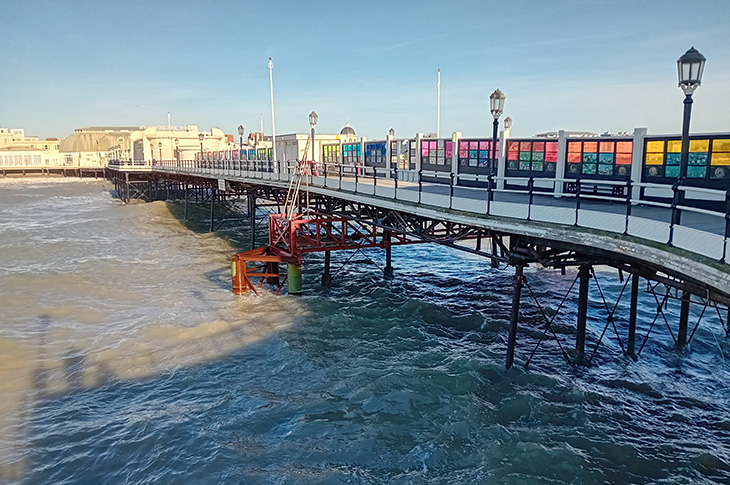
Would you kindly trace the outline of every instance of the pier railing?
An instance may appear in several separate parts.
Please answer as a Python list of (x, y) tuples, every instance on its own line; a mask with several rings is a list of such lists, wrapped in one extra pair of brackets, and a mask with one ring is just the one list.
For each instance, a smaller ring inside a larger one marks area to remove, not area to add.
[[(730, 233), (730, 192), (675, 184), (668, 185), (614, 180), (570, 178), (499, 177), (492, 175), (460, 174), (343, 164), (323, 165), (306, 165), (306, 183), (313, 186), (377, 198), (412, 203), (425, 207), (471, 214), (556, 224), (599, 230), (619, 235), (636, 237), (682, 249), (725, 263)], [(148, 169), (223, 178), (235, 178), (279, 182), (288, 182), (303, 167), (300, 161), (240, 160), (167, 160), (153, 163)]]

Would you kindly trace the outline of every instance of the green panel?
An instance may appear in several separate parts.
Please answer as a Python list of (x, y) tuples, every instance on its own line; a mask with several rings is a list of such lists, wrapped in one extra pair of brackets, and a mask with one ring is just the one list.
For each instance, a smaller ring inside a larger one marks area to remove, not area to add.
[(666, 156), (665, 161), (666, 165), (680, 165), (681, 159), (681, 154), (679, 153), (667, 153)]
[(673, 166), (666, 166), (665, 172), (665, 176), (671, 178), (678, 178), (679, 176), (680, 168), (679, 166), (675, 166), (671, 165)]
[(687, 178), (707, 178), (707, 166), (687, 166)]

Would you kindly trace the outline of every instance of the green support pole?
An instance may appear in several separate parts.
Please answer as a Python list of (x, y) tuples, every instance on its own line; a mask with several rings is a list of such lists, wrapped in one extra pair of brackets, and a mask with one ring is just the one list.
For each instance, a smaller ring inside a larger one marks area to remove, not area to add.
[(287, 285), (288, 293), (292, 295), (302, 294), (302, 266), (297, 264), (293, 264), (289, 263), (287, 266)]

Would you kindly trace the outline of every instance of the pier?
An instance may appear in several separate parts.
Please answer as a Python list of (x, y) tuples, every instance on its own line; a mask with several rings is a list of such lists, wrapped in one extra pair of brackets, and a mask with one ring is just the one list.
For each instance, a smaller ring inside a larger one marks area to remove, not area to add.
[[(450, 246), (491, 259), (494, 265), (514, 266), (513, 293), (505, 367), (512, 367), (518, 352), (527, 367), (539, 349), (520, 349), (520, 306), (533, 303), (544, 317), (543, 337), (556, 339), (567, 362), (589, 364), (604, 337), (616, 338), (627, 356), (637, 358), (650, 335), (636, 335), (637, 299), (641, 288), (657, 303), (653, 325), (666, 324), (679, 349), (690, 343), (700, 322), (715, 318), (728, 333), (728, 308), (730, 304), (730, 275), (726, 261), (730, 204), (726, 192), (687, 186), (669, 188), (676, 195), (667, 201), (634, 199), (631, 195), (665, 187), (641, 182), (593, 179), (541, 178), (541, 190), (536, 190), (534, 178), (473, 176), (469, 185), (462, 184), (452, 173), (445, 181), (438, 172), (341, 164), (321, 166), (321, 174), (315, 175), (300, 163), (229, 159), (213, 161), (164, 161), (143, 170), (122, 161), (110, 166), (110, 175), (123, 201), (135, 196), (148, 200), (181, 200), (209, 204), (211, 232), (221, 223), (226, 206), (246, 207), (238, 217), (255, 227), (262, 216), (269, 219), (268, 255), (279, 255), (278, 261), (297, 267), (306, 252), (323, 251), (326, 255), (321, 282), (330, 284), (329, 252), (336, 249), (377, 248), (386, 251), (385, 277), (394, 276), (390, 248), (397, 244), (432, 243)], [(522, 269), (537, 264), (564, 273), (567, 267), (577, 268), (576, 277), (555, 313), (549, 317)], [(629, 315), (616, 315), (619, 302), (606, 301), (594, 270), (595, 266), (611, 266), (624, 289), (618, 299), (629, 299)], [(600, 337), (589, 344), (586, 334), (588, 290), (592, 286), (601, 293), (605, 309), (605, 327)], [(575, 340), (567, 343), (551, 327), (565, 300), (578, 297)], [(293, 221), (282, 218), (293, 181), (307, 187), (299, 196), (298, 207), (306, 207), (301, 219)], [(269, 264), (257, 273), (261, 281), (279, 282), (278, 267)], [(681, 306), (679, 322), (668, 322), (663, 310), (670, 300)], [(290, 294), (302, 290), (296, 268), (280, 276), (289, 280)], [(702, 308), (699, 320), (690, 322), (690, 307)], [(238, 283), (239, 292), (253, 287), (252, 283)], [(707, 209), (708, 198), (718, 206), (725, 210)], [(258, 248), (252, 229), (250, 251)], [(677, 204), (679, 190), (684, 193), (684, 205)], [(572, 190), (563, 190), (568, 182)]]

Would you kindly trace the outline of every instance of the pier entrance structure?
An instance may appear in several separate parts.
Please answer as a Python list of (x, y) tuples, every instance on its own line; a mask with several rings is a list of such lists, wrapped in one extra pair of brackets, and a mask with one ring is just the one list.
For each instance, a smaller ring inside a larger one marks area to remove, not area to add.
[[(446, 183), (434, 172), (340, 164), (321, 167), (319, 174), (301, 174), (299, 162), (273, 162), (269, 160), (220, 160), (216, 161), (165, 161), (142, 172), (119, 161), (109, 169), (119, 194), (130, 194), (128, 179), (151, 188), (148, 197), (188, 199), (190, 190), (210, 204), (211, 230), (215, 229), (215, 209), (224, 201), (234, 199), (247, 201), (247, 216), (253, 228), (264, 209), (276, 214), (269, 217), (270, 242), (265, 250), (257, 250), (255, 231), (251, 231), (251, 257), (272, 257), (257, 270), (246, 271), (248, 284), (239, 279), (238, 289), (253, 287), (252, 276), (275, 282), (281, 277), (275, 264), (284, 263), (296, 267), (285, 278), (297, 277), (296, 266), (304, 253), (359, 246), (383, 248), (388, 252), (386, 274), (393, 274), (389, 251), (391, 245), (417, 242), (438, 243), (490, 258), (495, 265), (506, 264), (514, 267), (513, 289), (506, 362), (508, 368), (513, 365), (517, 351), (521, 307), (529, 297), (544, 317), (542, 336), (533, 349), (519, 352), (528, 366), (545, 337), (555, 339), (568, 362), (589, 362), (604, 337), (616, 338), (627, 356), (638, 357), (654, 325), (666, 324), (679, 348), (690, 342), (701, 319), (718, 318), (728, 334), (727, 318), (730, 301), (730, 268), (726, 261), (730, 221), (730, 193), (703, 187), (672, 186), (673, 198), (668, 201), (637, 199), (632, 194), (654, 188), (653, 184), (628, 180), (566, 178), (542, 179), (539, 191), (532, 178), (475, 175), (472, 186), (464, 186), (452, 172)], [(534, 263), (564, 272), (567, 267), (577, 268), (574, 282), (551, 317), (535, 294), (523, 270)], [(624, 286), (619, 299), (629, 299), (629, 316), (616, 315), (619, 301), (607, 302), (594, 269), (597, 265), (613, 267)], [(589, 286), (599, 290), (605, 307), (606, 324), (599, 338), (587, 338), (586, 331)], [(556, 334), (552, 324), (570, 295), (577, 295), (577, 321), (573, 342)], [(656, 315), (646, 335), (637, 335), (637, 300), (640, 287), (656, 301)], [(297, 178), (309, 188), (295, 196), (299, 207), (305, 207), (308, 218), (286, 216), (292, 181)], [(680, 306), (679, 324), (668, 321), (663, 309), (674, 299)], [(678, 205), (677, 192), (685, 192), (684, 201), (713, 199), (715, 210), (699, 204)], [(690, 306), (703, 308), (698, 320), (690, 322)], [(329, 283), (329, 261), (326, 257), (322, 283)], [(621, 319), (628, 328), (618, 328)]]

